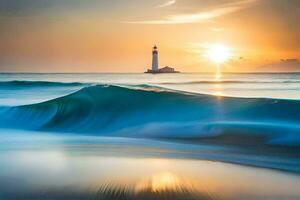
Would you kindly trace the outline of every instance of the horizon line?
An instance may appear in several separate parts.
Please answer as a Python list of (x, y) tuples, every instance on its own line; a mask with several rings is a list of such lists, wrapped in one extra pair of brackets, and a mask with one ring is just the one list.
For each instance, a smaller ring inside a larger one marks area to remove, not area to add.
[[(11, 72), (7, 71), (9, 72), (0, 72), (0, 74), (146, 74), (143, 72), (16, 72)], [(272, 72), (266, 71), (267, 72), (259, 71), (250, 71), (248, 72), (222, 72), (222, 74), (279, 74), (277, 73), (286, 74), (294, 74), (292, 73), (300, 74), (300, 71), (286, 71), (288, 72), (276, 71)], [(182, 72), (179, 74), (215, 74), (215, 72)]]

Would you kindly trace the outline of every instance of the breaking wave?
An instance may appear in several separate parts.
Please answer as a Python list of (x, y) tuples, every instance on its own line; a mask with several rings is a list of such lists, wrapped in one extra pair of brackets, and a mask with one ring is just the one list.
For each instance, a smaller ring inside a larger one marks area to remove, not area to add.
[[(250, 144), (265, 143), (263, 144), (300, 146), (300, 101), (260, 98), (241, 98), (221, 97), (180, 92), (144, 85), (134, 87), (110, 85), (95, 85), (85, 87), (69, 95), (44, 102), (30, 105), (0, 108), (0, 128), (7, 128), (32, 130), (51, 131), (65, 133), (73, 133), (133, 137), (142, 137), (188, 139), (204, 139), (208, 140), (222, 138), (222, 141), (226, 141)], [(50, 83), (45, 82), (41, 84), (66, 84), (64, 83)], [(13, 84), (22, 84), (20, 81)]]

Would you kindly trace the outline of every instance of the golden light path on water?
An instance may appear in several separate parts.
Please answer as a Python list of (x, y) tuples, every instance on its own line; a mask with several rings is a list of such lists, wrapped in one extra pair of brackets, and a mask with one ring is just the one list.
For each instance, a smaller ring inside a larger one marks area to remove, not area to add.
[(222, 79), (221, 64), (217, 64), (215, 76), (214, 81), (212, 94), (216, 96), (224, 96), (222, 83)]
[(153, 191), (156, 192), (163, 190), (166, 190), (171, 189), (176, 190), (176, 188), (179, 188), (182, 184), (182, 180), (181, 180), (175, 175), (169, 172), (162, 172), (152, 176), (143, 178), (142, 180), (137, 182), (135, 186), (135, 191), (141, 191), (145, 190), (149, 188)]

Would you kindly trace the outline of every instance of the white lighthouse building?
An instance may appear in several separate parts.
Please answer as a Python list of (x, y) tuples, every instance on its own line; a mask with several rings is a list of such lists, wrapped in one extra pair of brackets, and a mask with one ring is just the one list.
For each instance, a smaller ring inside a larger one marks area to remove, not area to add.
[(151, 69), (148, 69), (145, 73), (157, 74), (158, 73), (179, 73), (179, 71), (175, 71), (175, 69), (171, 67), (165, 66), (167, 67), (159, 68), (158, 59), (158, 51), (157, 46), (154, 46), (152, 50), (152, 65)]
[(158, 71), (159, 67), (158, 66), (158, 53), (157, 46), (154, 46), (152, 52), (152, 70), (154, 71)]

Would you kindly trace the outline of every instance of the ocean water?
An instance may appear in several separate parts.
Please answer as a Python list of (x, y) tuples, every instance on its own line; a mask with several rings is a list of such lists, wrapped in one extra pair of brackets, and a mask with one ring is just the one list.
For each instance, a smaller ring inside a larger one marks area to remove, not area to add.
[[(15, 104), (23, 104), (31, 101), (35, 102), (39, 102), (43, 100), (47, 100), (73, 92), (84, 86), (76, 83), (99, 84), (141, 85), (145, 84), (189, 92), (222, 96), (247, 97), (261, 97), (287, 99), (300, 99), (300, 73), (272, 74), (224, 74), (220, 77), (217, 77), (213, 74), (187, 74), (183, 73), (179, 74), (161, 74), (157, 75), (145, 74), (63, 74), (8, 74), (0, 73), (1, 86), (0, 88), (1, 92), (0, 105)], [(73, 83), (64, 87), (52, 87), (43, 84), (39, 89), (39, 95), (34, 95), (31, 91), (34, 87), (23, 90), (21, 86), (17, 87), (13, 86), (9, 88), (14, 90), (14, 94), (9, 93), (7, 85), (4, 83), (10, 81), (44, 81), (60, 83)], [(13, 96), (17, 91), (24, 98), (21, 102)]]
[[(195, 199), (300, 199), (299, 187), (300, 181), (300, 74), (223, 74), (221, 78), (211, 74), (186, 74), (160, 74), (156, 75), (144, 74), (0, 74), (0, 199), (92, 199), (99, 194), (102, 199), (142, 199), (170, 199), (177, 197), (190, 195)], [(168, 198), (160, 198), (152, 195), (168, 195)]]

